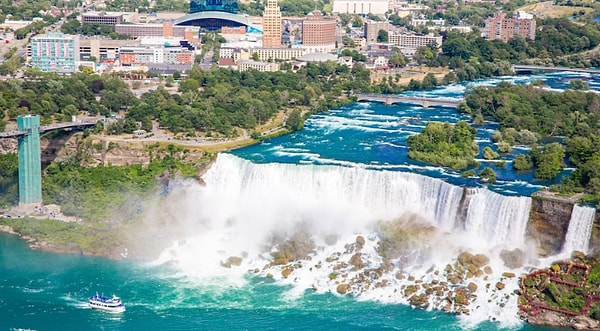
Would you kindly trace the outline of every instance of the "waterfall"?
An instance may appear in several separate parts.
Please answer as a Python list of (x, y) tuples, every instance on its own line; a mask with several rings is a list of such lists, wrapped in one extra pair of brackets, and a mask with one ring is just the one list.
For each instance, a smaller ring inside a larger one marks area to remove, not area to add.
[[(404, 272), (426, 280), (446, 281), (443, 269), (463, 252), (487, 255), (493, 270), (506, 270), (497, 256), (498, 249), (523, 247), (531, 202), (530, 197), (510, 197), (495, 193), (485, 188), (463, 188), (438, 179), (412, 173), (343, 166), (271, 163), (257, 164), (230, 154), (219, 154), (216, 161), (202, 178), (206, 185), (202, 186), (194, 182), (184, 182), (181, 189), (169, 195), (170, 201), (164, 208), (157, 209), (156, 217), (159, 221), (168, 216), (176, 220), (182, 236), (177, 238), (175, 243), (164, 251), (155, 263), (176, 267), (177, 274), (222, 283), (221, 277), (228, 277), (228, 282), (243, 284), (248, 270), (270, 274), (281, 283), (292, 285), (292, 295), (302, 295), (309, 288), (335, 293), (339, 285), (330, 278), (333, 271), (349, 282), (363, 275), (364, 269), (352, 270), (353, 266), (339, 263), (354, 258), (353, 245), (360, 237), (367, 243), (361, 249), (360, 259), (370, 268), (380, 268), (383, 258), (379, 252), (382, 236), (378, 222), (400, 220), (390, 224), (393, 231), (406, 230), (408, 237), (400, 233), (398, 250), (390, 261), (394, 269), (382, 278), (389, 279), (389, 285), (365, 290), (364, 297), (387, 302), (406, 302), (401, 289), (411, 282), (408, 277), (397, 279), (397, 272)], [(310, 261), (301, 262), (308, 267), (295, 269), (293, 278), (282, 277), (281, 266), (268, 264), (284, 238), (303, 233), (309, 234), (315, 245)], [(508, 288), (517, 289), (517, 280), (503, 280), (499, 274), (490, 274), (479, 280), (478, 300), (471, 311), (476, 320), (501, 317), (506, 310), (487, 304), (492, 300), (483, 282), (490, 283), (501, 280)], [(241, 257), (241, 265), (235, 268), (220, 267), (231, 257)]]
[(529, 220), (529, 215), (531, 207), (531, 199), (527, 197), (504, 196), (483, 188), (469, 188), (465, 197), (467, 209), (465, 223), (465, 229), (476, 237), (482, 238), (491, 243), (508, 247), (518, 247), (523, 245), (527, 224)]
[(580, 251), (587, 254), (588, 247), (596, 212), (596, 208), (581, 206), (574, 204), (571, 217), (563, 246), (562, 252), (570, 254), (573, 251)]
[(229, 154), (220, 154), (217, 161), (209, 170), (204, 177), (207, 186), (216, 188), (229, 196), (246, 197), (264, 196), (264, 204), (274, 205), (283, 204), (300, 208), (304, 210), (317, 208), (324, 212), (350, 212), (355, 215), (363, 215), (370, 220), (390, 220), (401, 216), (405, 213), (416, 213), (449, 230), (453, 228), (460, 200), (463, 192), (462, 188), (446, 183), (441, 180), (410, 173), (368, 170), (363, 168), (332, 166), (283, 164), (276, 163), (264, 164), (256, 164)]
[[(489, 243), (510, 245), (523, 243), (532, 199), (526, 197), (511, 197), (498, 194), (484, 188), (468, 189), (465, 203), (461, 203), (464, 189), (447, 183), (442, 180), (412, 173), (375, 170), (357, 167), (285, 164), (276, 163), (256, 164), (230, 154), (220, 154), (216, 162), (203, 177), (208, 187), (218, 191), (231, 199), (251, 200), (263, 211), (274, 208), (289, 213), (296, 213), (297, 217), (304, 219), (319, 215), (321, 223), (331, 223), (338, 227), (341, 221), (347, 227), (363, 228), (373, 221), (395, 219), (407, 213), (420, 215), (444, 231), (462, 230)], [(461, 214), (466, 216), (464, 224), (459, 226), (458, 220)], [(230, 208), (232, 214), (228, 217), (236, 217), (234, 208)], [(458, 212), (461, 205), (468, 210)], [(238, 216), (248, 214), (242, 211)]]

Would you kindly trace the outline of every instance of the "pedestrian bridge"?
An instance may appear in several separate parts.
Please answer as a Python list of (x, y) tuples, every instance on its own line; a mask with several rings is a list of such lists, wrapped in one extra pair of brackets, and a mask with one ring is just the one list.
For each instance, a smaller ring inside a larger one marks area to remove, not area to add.
[[(95, 126), (99, 120), (96, 118), (90, 118), (79, 121), (73, 122), (68, 122), (58, 123), (42, 126), (39, 127), (39, 133), (43, 133), (49, 131), (63, 129), (74, 129), (72, 128), (80, 129)], [(13, 131), (0, 132), (0, 138), (19, 138), (29, 133), (28, 131), (13, 130)]]
[(39, 207), (42, 201), (42, 191), (41, 176), (42, 178), (41, 164), (40, 137), (42, 133), (54, 130), (67, 130), (82, 129), (94, 126), (102, 119), (96, 118), (88, 118), (76, 121), (51, 124), (50, 125), (40, 126), (40, 120), (39, 115), (24, 115), (17, 118), (17, 130), (5, 132), (0, 132), (0, 138), (9, 138), (18, 139), (18, 162), (19, 166), (18, 170), (19, 182), (19, 206), (29, 209), (33, 207)]
[(390, 105), (396, 103), (405, 103), (416, 104), (426, 108), (431, 107), (437, 106), (452, 107), (456, 108), (462, 101), (462, 99), (459, 100), (455, 99), (435, 98), (423, 97), (407, 96), (403, 96), (387, 94), (354, 94), (358, 101), (371, 101), (385, 103), (386, 105)]

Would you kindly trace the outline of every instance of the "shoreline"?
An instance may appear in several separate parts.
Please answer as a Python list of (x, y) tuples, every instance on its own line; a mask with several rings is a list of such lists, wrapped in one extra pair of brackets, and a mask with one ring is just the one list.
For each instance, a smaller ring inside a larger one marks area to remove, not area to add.
[(10, 235), (18, 237), (20, 240), (25, 241), (30, 250), (40, 250), (45, 252), (54, 253), (77, 254), (81, 255), (94, 256), (100, 256), (108, 258), (114, 258), (110, 256), (105, 256), (94, 254), (90, 252), (85, 252), (82, 250), (75, 250), (61, 249), (45, 241), (42, 241), (34, 237), (28, 235), (24, 235), (19, 232), (14, 230), (11, 226), (5, 225), (0, 225), (0, 233), (4, 233)]

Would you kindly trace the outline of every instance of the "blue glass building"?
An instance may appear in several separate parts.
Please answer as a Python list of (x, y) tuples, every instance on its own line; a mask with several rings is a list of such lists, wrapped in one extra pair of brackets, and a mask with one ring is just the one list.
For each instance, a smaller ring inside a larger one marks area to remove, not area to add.
[(236, 0), (190, 0), (190, 14), (207, 11), (219, 11), (237, 14), (238, 12), (238, 4)]

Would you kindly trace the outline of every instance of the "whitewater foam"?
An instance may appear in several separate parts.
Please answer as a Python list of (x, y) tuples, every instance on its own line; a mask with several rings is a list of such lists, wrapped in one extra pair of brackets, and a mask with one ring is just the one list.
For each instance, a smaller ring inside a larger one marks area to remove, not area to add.
[[(360, 279), (360, 270), (336, 269), (335, 262), (327, 263), (333, 256), (339, 261), (351, 259), (353, 253), (347, 249), (360, 236), (366, 238), (361, 254), (365, 270), (382, 265), (383, 261), (378, 251), (381, 240), (377, 228), (381, 221), (412, 219), (422, 229), (435, 228), (438, 235), (422, 238), (415, 248), (406, 252), (402, 259), (393, 262), (393, 269), (381, 275), (388, 281), (364, 290), (354, 289), (361, 299), (406, 303), (408, 299), (399, 293), (402, 286), (407, 286), (409, 274), (426, 281), (433, 279), (432, 269), (441, 270), (461, 252), (486, 253), (491, 259), (490, 264), (497, 273), (487, 276), (486, 281), (478, 280), (477, 302), (468, 318), (472, 323), (493, 318), (514, 322), (514, 317), (503, 316), (506, 310), (486, 306), (486, 301), (497, 292), (485, 292), (486, 283), (503, 280), (506, 284), (506, 293), (516, 289), (516, 283), (501, 278), (500, 270), (507, 270), (497, 256), (502, 249), (519, 247), (527, 251), (524, 235), (531, 199), (527, 197), (507, 197), (483, 188), (467, 189), (446, 183), (442, 180), (412, 173), (372, 169), (350, 163), (343, 165), (256, 164), (229, 154), (220, 154), (214, 164), (203, 177), (206, 186), (194, 184), (183, 185), (182, 192), (174, 197), (178, 202), (168, 202), (174, 215), (182, 218), (187, 237), (178, 240), (161, 254), (155, 265), (167, 265), (177, 271), (176, 277), (211, 283), (223, 282), (241, 286), (247, 284), (246, 273), (250, 271), (259, 275), (272, 277), (282, 284), (293, 285), (288, 293), (290, 297), (303, 295), (307, 289), (336, 293), (338, 284), (331, 278), (334, 272), (348, 281)], [(271, 266), (276, 243), (299, 232), (308, 233), (317, 245), (309, 261), (299, 261), (283, 266)], [(282, 276), (282, 268), (292, 266), (294, 271), (288, 278)], [(495, 298), (504, 305), (513, 305), (513, 301)], [(395, 275), (401, 271), (407, 276), (398, 280)], [(443, 274), (439, 274), (439, 281), (445, 281)], [(440, 308), (443, 302), (433, 303)], [(336, 237), (335, 243), (331, 243), (331, 237)]]

